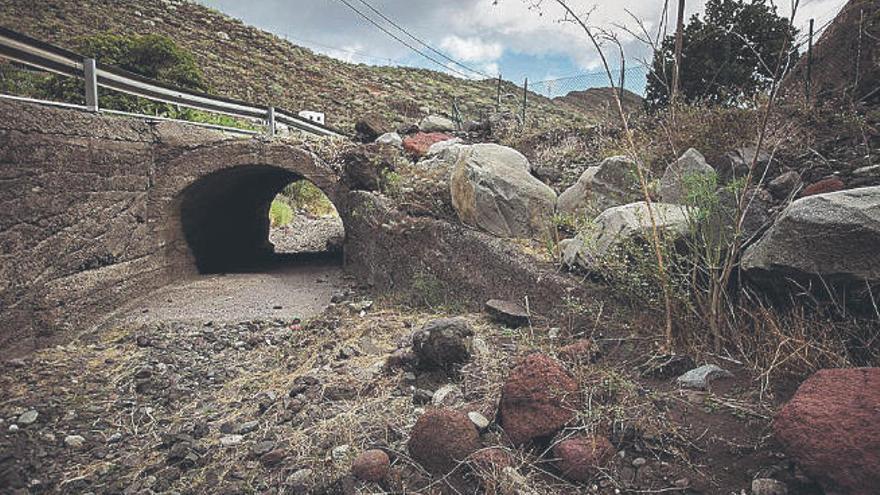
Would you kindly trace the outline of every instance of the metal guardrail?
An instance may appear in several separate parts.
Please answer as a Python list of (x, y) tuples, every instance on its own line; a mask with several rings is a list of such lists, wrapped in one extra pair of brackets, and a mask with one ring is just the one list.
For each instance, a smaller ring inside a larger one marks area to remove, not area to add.
[(0, 56), (19, 63), (61, 75), (84, 79), (86, 106), (90, 111), (99, 111), (98, 87), (103, 87), (152, 100), (235, 117), (265, 120), (268, 136), (274, 136), (277, 122), (304, 132), (321, 136), (345, 137), (342, 133), (326, 126), (273, 107), (264, 108), (245, 102), (178, 88), (128, 72), (119, 68), (99, 63), (94, 60), (64, 49), (29, 37), (0, 26)]

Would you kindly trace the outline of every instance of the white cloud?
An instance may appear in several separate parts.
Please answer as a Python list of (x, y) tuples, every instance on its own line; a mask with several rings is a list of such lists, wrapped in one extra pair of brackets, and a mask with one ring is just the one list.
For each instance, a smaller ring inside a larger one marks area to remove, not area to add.
[(453, 58), (466, 62), (494, 62), (501, 58), (503, 54), (503, 46), (497, 42), (487, 42), (475, 37), (471, 37), (465, 38), (454, 35), (444, 37), (440, 44), (440, 48)]
[[(566, 17), (555, 1), (543, 0), (541, 12), (528, 8), (535, 0), (445, 0), (441, 2), (402, 0), (372, 0), (371, 4), (411, 32), (452, 57), (476, 68), (499, 64), (503, 56), (522, 54), (538, 57), (561, 57), (569, 59), (582, 70), (596, 70), (599, 66), (598, 56), (580, 28), (569, 22), (559, 22)], [(241, 18), (246, 22), (272, 31), (337, 47), (353, 48), (373, 57), (414, 60), (416, 56), (410, 50), (380, 31), (336, 0), (253, 0), (247, 3), (236, 0), (200, 0), (201, 2)], [(629, 11), (644, 23), (652, 32), (662, 25), (664, 0), (568, 0), (577, 13), (589, 13), (588, 22), (590, 26), (613, 30), (618, 34), (629, 60), (650, 58), (650, 49), (638, 42), (617, 25), (638, 28)], [(804, 30), (810, 17), (816, 17), (817, 28), (831, 19), (847, 0), (801, 0), (796, 25)], [(703, 11), (706, 0), (688, 1), (687, 16)], [(674, 28), (676, 2), (670, 2), (666, 33), (671, 33)], [(781, 14), (790, 16), (791, 0), (775, 0)], [(339, 57), (363, 61), (371, 60), (340, 51)], [(536, 67), (535, 72), (545, 71), (543, 67)]]

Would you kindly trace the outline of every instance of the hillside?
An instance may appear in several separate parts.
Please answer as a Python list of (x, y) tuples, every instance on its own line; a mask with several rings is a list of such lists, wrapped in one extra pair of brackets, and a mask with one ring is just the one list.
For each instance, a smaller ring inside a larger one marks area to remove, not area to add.
[[(604, 119), (614, 120), (618, 119), (618, 111), (610, 88), (591, 88), (583, 91), (572, 91), (564, 96), (553, 98), (555, 102), (571, 106), (584, 113), (600, 116)], [(625, 111), (630, 114), (640, 111), (644, 106), (644, 101), (640, 95), (624, 89), (621, 94), (621, 102)]]
[[(447, 113), (456, 97), (465, 118), (477, 118), (481, 111), (490, 112), (495, 108), (496, 81), (468, 81), (430, 70), (399, 67), (379, 67), (346, 63), (314, 52), (200, 5), (180, 0), (87, 0), (76, 2), (53, 0), (8, 0), (0, 13), (0, 25), (64, 47), (75, 48), (77, 38), (100, 32), (123, 34), (163, 34), (194, 54), (215, 94), (298, 111), (307, 109), (326, 112), (328, 124), (349, 131), (358, 117), (370, 112), (381, 113), (391, 122), (400, 123), (422, 116), (425, 110)], [(530, 114), (542, 124), (561, 120), (584, 120), (585, 116), (574, 109), (557, 105), (542, 96), (531, 95)], [(518, 92), (513, 83), (508, 83), (504, 93)], [(510, 101), (506, 110), (514, 111), (518, 102)]]

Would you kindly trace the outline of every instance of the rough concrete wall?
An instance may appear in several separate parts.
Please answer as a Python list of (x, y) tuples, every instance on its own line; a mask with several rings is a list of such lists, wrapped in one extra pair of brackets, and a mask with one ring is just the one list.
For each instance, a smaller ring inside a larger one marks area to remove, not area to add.
[[(0, 355), (17, 355), (34, 348), (70, 339), (73, 330), (84, 329), (119, 306), (176, 278), (196, 272), (179, 213), (188, 188), (205, 178), (231, 168), (268, 170), (270, 179), (242, 189), (232, 188), (230, 194), (261, 197), (284, 186), (284, 181), (295, 176), (306, 177), (333, 195), (336, 187), (336, 175), (316, 164), (309, 155), (290, 142), (235, 138), (201, 128), (173, 123), (148, 123), (143, 120), (103, 116), (85, 112), (0, 100)], [(266, 214), (253, 209), (254, 223)]]

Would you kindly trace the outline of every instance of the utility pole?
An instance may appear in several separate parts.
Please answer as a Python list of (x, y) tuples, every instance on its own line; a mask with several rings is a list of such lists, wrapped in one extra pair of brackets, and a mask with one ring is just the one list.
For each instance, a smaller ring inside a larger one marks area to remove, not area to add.
[(674, 104), (678, 96), (680, 89), (680, 71), (682, 60), (683, 38), (685, 7), (685, 0), (679, 0), (677, 19), (677, 25), (675, 41), (675, 63), (673, 71), (673, 77), (670, 102)]
[(812, 74), (813, 52), (814, 24), (814, 19), (811, 18), (809, 22), (808, 44), (806, 74), (806, 90), (808, 101), (811, 97), (812, 89)]

